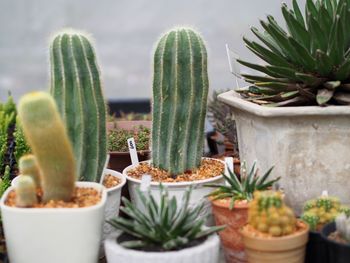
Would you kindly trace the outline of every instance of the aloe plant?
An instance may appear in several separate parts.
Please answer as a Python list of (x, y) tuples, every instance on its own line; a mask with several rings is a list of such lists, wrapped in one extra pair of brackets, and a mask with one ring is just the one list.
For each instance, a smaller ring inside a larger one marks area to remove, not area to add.
[(188, 188), (184, 194), (181, 207), (179, 207), (175, 197), (170, 198), (167, 189), (160, 185), (160, 201), (159, 205), (151, 194), (145, 194), (138, 189), (137, 193), (145, 209), (144, 211), (137, 207), (124, 197), (123, 200), (124, 206), (120, 208), (129, 218), (117, 217), (108, 221), (113, 226), (117, 229), (133, 237), (134, 240), (121, 242), (119, 244), (127, 248), (160, 248), (165, 251), (183, 248), (192, 241), (204, 238), (215, 232), (222, 230), (225, 226), (208, 227), (204, 228), (204, 224), (206, 220), (202, 213), (204, 206), (203, 202), (198, 203), (195, 207), (190, 207), (189, 202), (192, 188)]
[(286, 3), (282, 4), (282, 12), (287, 28), (286, 32), (276, 21), (273, 16), (267, 16), (267, 21), (260, 21), (264, 31), (263, 33), (253, 26), (251, 30), (261, 43), (243, 38), (246, 45), (252, 52), (267, 63), (267, 65), (260, 65), (241, 60), (237, 61), (247, 67), (258, 71), (265, 75), (258, 75), (242, 74), (246, 81), (254, 85), (236, 90), (250, 100), (259, 104), (272, 106), (309, 105), (344, 104), (350, 105), (350, 32), (348, 28), (350, 21), (350, 0), (306, 0), (305, 16), (301, 11), (296, 0), (292, 2), (293, 8), (289, 9)]
[(269, 177), (273, 169), (273, 166), (261, 177), (258, 176), (258, 171), (255, 167), (256, 163), (254, 163), (248, 174), (246, 167), (246, 163), (242, 161), (241, 176), (240, 181), (237, 175), (232, 171), (228, 168), (229, 176), (223, 174), (224, 178), (228, 185), (212, 184), (205, 185), (209, 187), (213, 187), (218, 188), (207, 195), (213, 198), (212, 200), (224, 199), (229, 198), (230, 200), (229, 209), (233, 209), (236, 200), (244, 200), (251, 201), (253, 198), (253, 193), (256, 191), (262, 191), (272, 187), (274, 183), (278, 181), (281, 177), (278, 177), (272, 180), (268, 180)]

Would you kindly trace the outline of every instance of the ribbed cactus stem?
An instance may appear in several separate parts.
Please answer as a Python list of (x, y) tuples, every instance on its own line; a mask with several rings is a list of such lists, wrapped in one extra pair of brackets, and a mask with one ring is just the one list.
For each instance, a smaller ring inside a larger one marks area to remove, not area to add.
[(32, 177), (35, 183), (36, 187), (40, 187), (41, 185), (41, 181), (40, 170), (39, 170), (35, 156), (31, 154), (29, 154), (21, 157), (19, 161), (19, 170), (20, 174), (24, 175), (28, 175)]
[(36, 204), (37, 202), (36, 187), (35, 183), (32, 177), (27, 175), (20, 175), (17, 181), (16, 190), (15, 188), (16, 196), (16, 206), (19, 207), (30, 207)]
[(102, 174), (106, 159), (107, 151), (106, 118), (106, 107), (102, 91), (102, 84), (98, 65), (93, 46), (88, 38), (85, 34), (72, 30), (64, 30), (56, 35), (53, 40), (50, 47), (51, 75), (51, 93), (57, 104), (61, 115), (66, 125), (69, 137), (73, 145), (74, 152), (77, 162), (76, 170), (80, 180), (99, 182)]
[(203, 41), (199, 34), (192, 29), (188, 28), (175, 28), (164, 35), (160, 40), (154, 54), (154, 62), (152, 120), (152, 158), (154, 166), (166, 170), (172, 174), (176, 175), (199, 167), (203, 153), (204, 125), (208, 92), (207, 55), (206, 49)]
[(18, 111), (24, 134), (35, 156), (42, 175), (43, 201), (46, 202), (50, 200), (60, 200), (67, 201), (71, 200), (74, 190), (76, 178), (75, 162), (72, 148), (63, 122), (60, 116), (54, 100), (49, 94), (42, 92), (33, 92), (22, 97), (19, 103)]

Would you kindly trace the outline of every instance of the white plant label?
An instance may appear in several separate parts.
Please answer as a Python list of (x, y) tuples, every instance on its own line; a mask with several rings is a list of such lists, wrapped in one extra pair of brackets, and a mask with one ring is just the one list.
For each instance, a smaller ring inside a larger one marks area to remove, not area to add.
[(237, 60), (239, 58), (238, 54), (233, 51), (230, 49), (228, 44), (225, 45), (227, 58), (228, 59), (229, 69), (231, 73), (235, 76), (236, 87), (239, 88), (239, 84), (238, 79), (242, 78), (241, 77), (240, 67), (239, 66)]
[(228, 170), (229, 170), (233, 172), (234, 171), (233, 158), (234, 157), (225, 157), (225, 175), (229, 176), (229, 174)]
[(326, 197), (328, 197), (328, 191), (327, 190), (323, 190), (321, 196)]
[(140, 189), (143, 193), (144, 192), (148, 191), (151, 181), (151, 175), (147, 174), (144, 174), (143, 176), (142, 174)]
[(132, 164), (133, 165), (135, 166), (139, 164), (139, 162), (137, 154), (136, 144), (134, 138), (132, 137), (127, 140), (130, 156)]

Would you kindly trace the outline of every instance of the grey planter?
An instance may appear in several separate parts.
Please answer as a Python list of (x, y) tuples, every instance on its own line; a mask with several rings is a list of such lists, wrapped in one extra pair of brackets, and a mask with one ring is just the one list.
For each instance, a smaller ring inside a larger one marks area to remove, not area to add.
[(319, 107), (315, 106), (274, 108), (265, 107), (243, 100), (234, 90), (219, 95), (219, 100), (231, 106), (235, 117), (237, 128), (240, 157), (250, 165), (256, 160), (262, 172), (274, 165), (273, 177), (282, 176), (280, 183), (286, 194), (287, 201), (299, 215), (302, 206), (305, 201), (320, 195), (323, 190), (328, 190), (328, 194), (338, 196), (342, 202), (349, 204), (350, 194), (350, 106), (339, 106)]

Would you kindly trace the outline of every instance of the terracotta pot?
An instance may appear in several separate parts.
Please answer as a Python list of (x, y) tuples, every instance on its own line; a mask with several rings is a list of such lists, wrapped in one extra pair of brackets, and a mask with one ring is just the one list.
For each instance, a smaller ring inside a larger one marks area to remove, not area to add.
[(240, 232), (242, 227), (247, 223), (248, 215), (248, 203), (244, 201), (237, 202), (232, 210), (229, 209), (230, 199), (223, 199), (219, 200), (212, 201), (212, 209), (215, 220), (216, 225), (225, 225), (227, 226), (224, 230), (219, 232), (219, 234), (224, 250), (225, 258), (227, 263), (240, 263), (247, 262), (243, 241), (242, 236)]
[(283, 262), (294, 263), (303, 263), (304, 261), (309, 228), (304, 222), (298, 220), (298, 231), (293, 234), (287, 236), (281, 237), (270, 237), (262, 236), (259, 232), (252, 230), (250, 226), (246, 225), (242, 230), (243, 239), (246, 251), (248, 262), (253, 263), (279, 263)]

